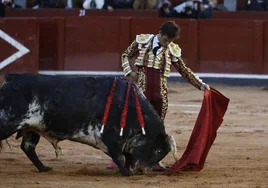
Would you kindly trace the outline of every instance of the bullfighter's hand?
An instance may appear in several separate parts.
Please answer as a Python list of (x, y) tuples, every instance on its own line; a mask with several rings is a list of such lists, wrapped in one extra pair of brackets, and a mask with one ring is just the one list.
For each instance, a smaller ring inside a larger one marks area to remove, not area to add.
[(206, 91), (206, 90), (210, 90), (210, 86), (209, 85), (204, 83), (201, 87), (201, 90)]
[(127, 76), (130, 81), (135, 84), (138, 82), (138, 74), (136, 72), (132, 72)]

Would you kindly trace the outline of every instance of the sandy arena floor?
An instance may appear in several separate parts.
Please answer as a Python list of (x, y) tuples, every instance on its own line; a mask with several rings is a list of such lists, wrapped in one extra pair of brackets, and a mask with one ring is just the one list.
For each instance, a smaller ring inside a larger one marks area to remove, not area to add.
[[(149, 187), (214, 188), (268, 188), (268, 89), (256, 87), (234, 87), (212, 84), (211, 86), (218, 90), (231, 100), (223, 123), (218, 131), (218, 135), (212, 147), (208, 156), (203, 170), (199, 172), (185, 172), (181, 174), (176, 174), (168, 176), (153, 172), (140, 176), (122, 177), (118, 170), (106, 170), (105, 166), (110, 162), (110, 158), (100, 151), (89, 146), (67, 141), (59, 142), (63, 152), (56, 160), (53, 147), (47, 141), (42, 138), (37, 148), (37, 152), (41, 160), (46, 165), (53, 168), (52, 172), (44, 173), (39, 173), (32, 164), (20, 148), (20, 144), (21, 140), (15, 140), (13, 136), (9, 138), (10, 147), (4, 142), (5, 149), (0, 155), (0, 187), (7, 188), (50, 188), (54, 187), (75, 188), (73, 187), (86, 188), (97, 187), (104, 188), (109, 187), (122, 188)], [(170, 90), (169, 101), (170, 105), (166, 120), (166, 124), (167, 132), (173, 134), (177, 142), (180, 157), (185, 149), (202, 103), (203, 96), (203, 92), (197, 90), (188, 84), (173, 83), (169, 85)], [(173, 164), (174, 160), (170, 154), (162, 161), (166, 164)]]

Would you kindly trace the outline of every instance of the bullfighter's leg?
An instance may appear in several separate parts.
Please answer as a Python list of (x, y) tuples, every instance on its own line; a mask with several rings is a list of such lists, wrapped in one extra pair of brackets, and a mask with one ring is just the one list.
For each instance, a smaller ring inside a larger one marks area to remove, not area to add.
[(51, 168), (49, 167), (44, 166), (44, 165), (39, 159), (37, 155), (35, 150), (36, 146), (38, 143), (40, 139), (40, 137), (37, 133), (31, 132), (25, 132), (23, 136), (23, 139), (21, 144), (21, 148), (27, 156), (32, 162), (40, 172), (46, 172), (51, 170)]
[[(145, 92), (145, 94), (149, 100), (150, 102), (154, 107), (156, 111), (164, 123), (164, 121), (168, 107), (168, 96), (167, 81), (166, 77), (161, 76), (160, 74), (161, 74), (159, 70), (155, 69), (147, 69), (147, 71), (146, 84), (148, 88)], [(156, 165), (151, 169), (154, 171), (165, 171), (164, 165), (163, 165), (160, 160), (160, 163)]]

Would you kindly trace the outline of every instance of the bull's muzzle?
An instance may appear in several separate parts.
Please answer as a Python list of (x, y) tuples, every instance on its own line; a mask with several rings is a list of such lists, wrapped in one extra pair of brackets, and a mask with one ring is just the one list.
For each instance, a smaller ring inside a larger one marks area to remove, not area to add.
[(135, 168), (131, 170), (135, 173), (134, 174), (138, 175), (142, 175), (146, 173), (147, 170), (146, 165), (140, 163), (140, 161), (136, 161), (134, 167)]

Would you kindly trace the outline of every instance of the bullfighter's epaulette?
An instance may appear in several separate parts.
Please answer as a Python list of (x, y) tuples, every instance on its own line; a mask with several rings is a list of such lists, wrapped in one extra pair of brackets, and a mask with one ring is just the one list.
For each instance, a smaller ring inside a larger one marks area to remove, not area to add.
[(178, 58), (181, 57), (181, 49), (178, 44), (176, 44), (172, 42), (168, 45), (170, 51), (172, 55)]
[(139, 34), (141, 35), (136, 35), (136, 42), (140, 44), (145, 44), (149, 42), (154, 36), (153, 34)]

